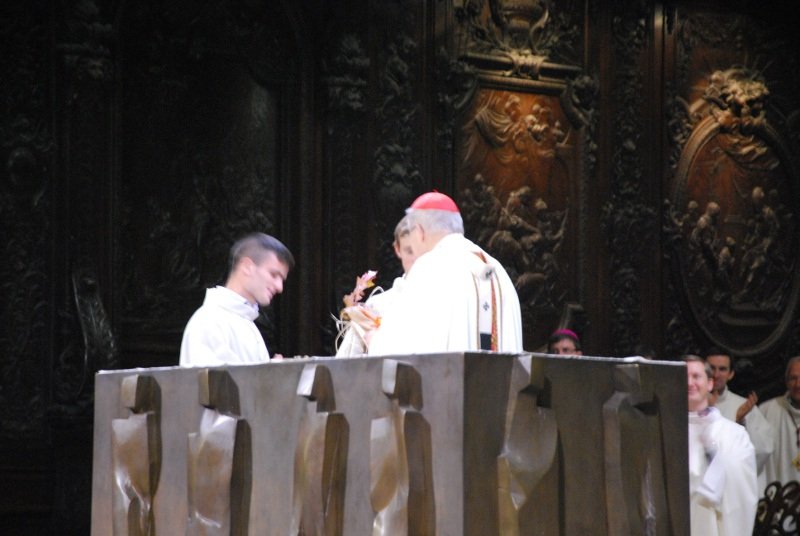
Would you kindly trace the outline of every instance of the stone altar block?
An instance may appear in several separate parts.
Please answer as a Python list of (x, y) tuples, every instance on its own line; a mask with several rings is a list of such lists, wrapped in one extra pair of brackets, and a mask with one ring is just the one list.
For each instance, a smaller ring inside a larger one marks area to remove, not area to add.
[(209, 368), (162, 368), (99, 372), (96, 377), (92, 507), (92, 535), (312, 535), (557, 535), (688, 535), (687, 406), (686, 375), (684, 363), (590, 357), (572, 358), (539, 354), (504, 355), (478, 352), (342, 359), (298, 358), (258, 365)]

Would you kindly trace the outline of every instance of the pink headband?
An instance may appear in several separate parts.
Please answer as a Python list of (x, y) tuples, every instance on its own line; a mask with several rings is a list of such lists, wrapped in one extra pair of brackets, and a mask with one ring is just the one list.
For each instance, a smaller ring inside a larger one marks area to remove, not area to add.
[(577, 334), (573, 331), (569, 329), (559, 329), (554, 331), (551, 336), (566, 336), (572, 338), (577, 342), (581, 341)]

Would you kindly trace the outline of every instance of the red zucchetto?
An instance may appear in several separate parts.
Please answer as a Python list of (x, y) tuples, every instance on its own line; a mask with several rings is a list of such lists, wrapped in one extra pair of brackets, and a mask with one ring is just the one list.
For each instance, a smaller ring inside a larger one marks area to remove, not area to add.
[(432, 191), (421, 195), (411, 204), (410, 209), (419, 210), (439, 210), (458, 213), (459, 209), (453, 199), (446, 195), (436, 191)]

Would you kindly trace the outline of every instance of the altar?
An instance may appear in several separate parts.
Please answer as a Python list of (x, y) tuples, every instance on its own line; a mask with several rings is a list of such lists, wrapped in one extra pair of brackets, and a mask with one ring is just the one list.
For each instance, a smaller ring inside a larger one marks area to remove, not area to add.
[(243, 535), (250, 534), (401, 535), (609, 535), (632, 534), (685, 535), (689, 530), (686, 371), (683, 362), (650, 361), (639, 358), (568, 357), (539, 354), (507, 355), (480, 352), (339, 359), (316, 357), (287, 359), (266, 364), (212, 368), (163, 368), (105, 371), (96, 374), (92, 490), (92, 535)]

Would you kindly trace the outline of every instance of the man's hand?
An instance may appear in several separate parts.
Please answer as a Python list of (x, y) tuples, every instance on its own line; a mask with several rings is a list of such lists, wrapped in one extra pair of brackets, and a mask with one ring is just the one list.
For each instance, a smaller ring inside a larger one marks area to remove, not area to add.
[(748, 396), (746, 401), (738, 408), (736, 415), (736, 422), (744, 426), (744, 419), (747, 414), (751, 411), (756, 404), (758, 400), (758, 398), (755, 392), (751, 392)]

